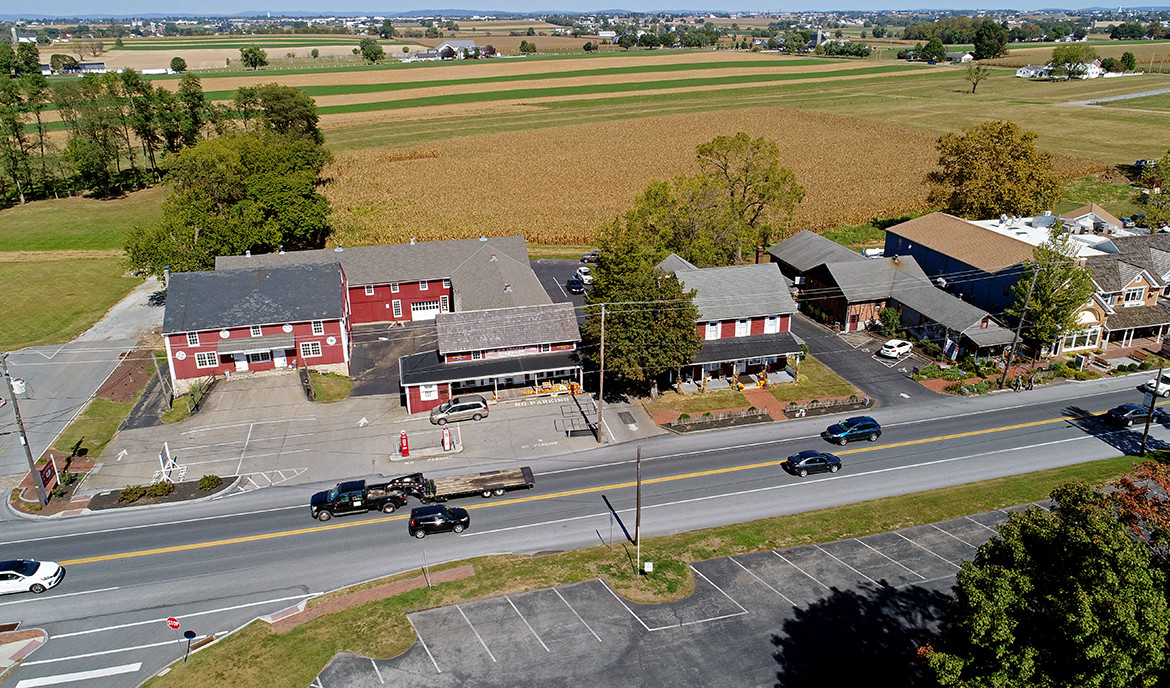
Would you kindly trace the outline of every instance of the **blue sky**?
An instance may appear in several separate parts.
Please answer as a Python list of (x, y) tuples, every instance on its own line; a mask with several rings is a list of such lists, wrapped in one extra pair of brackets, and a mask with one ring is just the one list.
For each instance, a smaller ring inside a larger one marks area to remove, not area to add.
[[(554, 0), (502, 0), (483, 3), (462, 2), (447, 0), (413, 0), (408, 4), (367, 3), (362, 0), (346, 0), (327, 2), (316, 0), (275, 0), (271, 5), (233, 0), (203, 0), (199, 2), (168, 0), (89, 0), (83, 3), (59, 0), (0, 0), (0, 15), (17, 15), (27, 13), (67, 16), (73, 13), (130, 15), (151, 13), (198, 14), (233, 14), (243, 11), (282, 11), (393, 14), (413, 10), (449, 9), (455, 8), (486, 12), (491, 10), (515, 12), (560, 11), (570, 12), (587, 11), (617, 7), (637, 11), (679, 10), (689, 8), (722, 11), (767, 11), (899, 9), (911, 9), (926, 6), (939, 9), (973, 8), (971, 1), (951, 2), (944, 0), (933, 0), (904, 3), (884, 4), (870, 0), (843, 0), (832, 4), (807, 1), (772, 4), (764, 0), (701, 0), (702, 4), (689, 5), (678, 0), (632, 0), (594, 5), (585, 5)], [(1010, 7), (1023, 10), (1055, 6), (1052, 2), (1023, 3), (1011, 2)], [(1060, 6), (1071, 8), (1103, 5), (1099, 0), (1088, 2), (1061, 2)]]

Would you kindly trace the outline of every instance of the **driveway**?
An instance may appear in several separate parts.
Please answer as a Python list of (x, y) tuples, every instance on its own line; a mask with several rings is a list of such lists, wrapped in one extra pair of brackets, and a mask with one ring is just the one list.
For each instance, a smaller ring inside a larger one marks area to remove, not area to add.
[(909, 376), (914, 367), (923, 365), (922, 361), (911, 357), (891, 366), (888, 362), (876, 359), (873, 354), (880, 346), (880, 342), (850, 335), (844, 337), (798, 313), (792, 318), (792, 331), (808, 345), (810, 353), (840, 376), (886, 407), (937, 398), (938, 394), (913, 381)]

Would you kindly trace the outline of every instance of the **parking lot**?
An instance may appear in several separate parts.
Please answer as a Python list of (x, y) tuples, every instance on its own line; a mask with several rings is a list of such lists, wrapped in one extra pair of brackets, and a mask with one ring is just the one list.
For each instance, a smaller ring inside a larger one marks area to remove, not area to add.
[(627, 602), (599, 580), (425, 610), (408, 615), (419, 639), (404, 655), (383, 661), (339, 653), (312, 684), (318, 688), (395, 684), (404, 679), (417, 686), (510, 686), (539, 681), (541, 685), (579, 685), (585, 675), (609, 685), (786, 685), (790, 680), (803, 685), (838, 685), (849, 679), (880, 685), (913, 685), (918, 668), (915, 651), (927, 632), (936, 628), (961, 561), (973, 557), (977, 547), (994, 535), (996, 526), (1008, 518), (1009, 510), (993, 512), (836, 542), (715, 559), (694, 564), (695, 592), (679, 602), (650, 605)]

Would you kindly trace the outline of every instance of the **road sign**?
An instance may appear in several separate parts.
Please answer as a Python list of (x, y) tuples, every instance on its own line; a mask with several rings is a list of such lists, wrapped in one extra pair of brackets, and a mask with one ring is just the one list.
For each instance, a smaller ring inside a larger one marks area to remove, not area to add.
[(167, 625), (174, 630), (178, 630), (180, 627), (180, 623), (178, 619), (174, 617), (169, 617), (166, 621)]

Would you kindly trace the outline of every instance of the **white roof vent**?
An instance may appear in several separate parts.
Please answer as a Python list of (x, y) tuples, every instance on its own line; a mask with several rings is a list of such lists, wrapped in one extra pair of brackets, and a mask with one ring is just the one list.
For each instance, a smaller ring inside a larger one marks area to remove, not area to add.
[(341, 244), (340, 244), (334, 249), (336, 253), (337, 252), (342, 252), (343, 250), (343, 248)]
[(497, 260), (497, 256), (494, 252), (490, 257), (490, 262), (496, 262)]
[(481, 234), (479, 241), (484, 242), (488, 241), (487, 240), (487, 238), (485, 234)]
[(245, 255), (247, 257), (251, 257), (251, 253), (250, 249), (248, 250), (246, 250)]
[(411, 246), (415, 245), (415, 237), (411, 237), (409, 242)]

